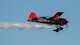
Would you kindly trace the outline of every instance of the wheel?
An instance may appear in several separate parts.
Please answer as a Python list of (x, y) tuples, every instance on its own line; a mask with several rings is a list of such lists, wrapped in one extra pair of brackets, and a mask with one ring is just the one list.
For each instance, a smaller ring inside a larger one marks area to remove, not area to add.
[(52, 31), (59, 32), (59, 29), (57, 29), (55, 30)]

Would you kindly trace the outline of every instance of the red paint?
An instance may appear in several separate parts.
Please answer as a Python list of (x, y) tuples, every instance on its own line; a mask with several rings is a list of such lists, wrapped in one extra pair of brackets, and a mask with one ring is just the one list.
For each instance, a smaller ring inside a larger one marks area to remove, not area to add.
[(28, 20), (32, 20), (33, 18), (37, 18), (38, 20), (42, 20), (42, 18), (37, 17), (35, 13), (33, 12), (31, 12), (29, 16)]
[(63, 22), (61, 22), (61, 24), (62, 26), (68, 23), (68, 22), (65, 18)]
[(36, 14), (33, 12), (31, 12), (29, 16), (28, 20), (32, 20), (33, 18), (37, 18)]

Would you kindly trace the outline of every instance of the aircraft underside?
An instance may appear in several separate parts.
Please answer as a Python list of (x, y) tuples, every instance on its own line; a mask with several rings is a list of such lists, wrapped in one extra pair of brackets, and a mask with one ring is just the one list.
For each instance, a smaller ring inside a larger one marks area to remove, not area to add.
[[(61, 25), (60, 25), (60, 21), (47, 21), (47, 22), (46, 21), (34, 21), (34, 20), (29, 22), (45, 23), (44, 24), (48, 24), (48, 25), (56, 25), (56, 29), (52, 31), (58, 32), (63, 29), (63, 27), (61, 27)], [(29, 20), (28, 20), (29, 21)]]

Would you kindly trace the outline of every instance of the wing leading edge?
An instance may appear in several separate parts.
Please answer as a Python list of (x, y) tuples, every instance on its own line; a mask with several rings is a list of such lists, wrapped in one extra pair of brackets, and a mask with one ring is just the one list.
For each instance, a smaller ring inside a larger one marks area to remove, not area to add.
[(54, 16), (50, 17), (53, 18), (59, 17), (65, 12), (57, 12)]

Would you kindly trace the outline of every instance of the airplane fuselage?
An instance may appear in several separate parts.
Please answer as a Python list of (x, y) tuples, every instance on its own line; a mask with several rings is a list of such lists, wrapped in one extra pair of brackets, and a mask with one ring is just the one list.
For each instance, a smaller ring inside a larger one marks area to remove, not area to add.
[(35, 13), (33, 12), (31, 12), (29, 16), (27, 21), (33, 22), (42, 23), (50, 25), (56, 25), (56, 28), (58, 29), (52, 30), (58, 32), (64, 28), (62, 26), (66, 25), (68, 22), (69, 21), (64, 18), (59, 17), (65, 12), (57, 12), (54, 16), (50, 17), (44, 17), (46, 16), (41, 17), (37, 17)]
[[(47, 19), (37, 20), (37, 18), (36, 18), (32, 20), (27, 20), (31, 22), (35, 22), (42, 23), (51, 25), (55, 24), (53, 25), (61, 25), (62, 26), (68, 23), (68, 21), (66, 19), (62, 18), (59, 20), (53, 20), (49, 19), (51, 20)], [(62, 23), (63, 23), (63, 24), (62, 25)]]

